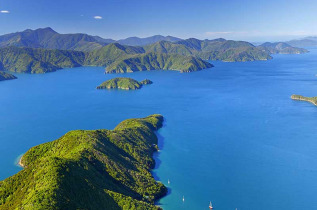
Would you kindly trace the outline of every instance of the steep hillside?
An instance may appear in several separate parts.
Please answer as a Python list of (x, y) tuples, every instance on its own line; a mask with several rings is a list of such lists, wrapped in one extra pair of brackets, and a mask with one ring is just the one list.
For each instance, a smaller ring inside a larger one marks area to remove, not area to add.
[(52, 50), (38, 49), (26, 48), (10, 47), (5, 48), (0, 48), (0, 63), (3, 70), (15, 72), (34, 73), (41, 73), (52, 72), (62, 68), (69, 67), (76, 67), (80, 66), (84, 63), (85, 59), (85, 53), (76, 51)]
[(165, 41), (174, 42), (182, 40), (179, 38), (170, 36), (154, 35), (154, 36), (143, 38), (135, 37), (131, 37), (124, 39), (118, 40), (117, 42), (123, 45), (138, 46), (142, 46), (155, 43), (156, 42), (161, 41)]
[(241, 41), (235, 41), (222, 39), (208, 40), (200, 40), (192, 38), (185, 40), (179, 41), (174, 43), (162, 41), (154, 44), (145, 46), (144, 49), (148, 52), (155, 52), (175, 54), (196, 56), (202, 59), (209, 60), (220, 60), (229, 62), (242, 61), (267, 60), (272, 58), (269, 54), (258, 49), (250, 43)]
[(152, 52), (153, 53), (148, 53), (144, 54), (131, 56), (127, 58), (121, 59), (118, 60), (106, 67), (106, 73), (122, 73), (139, 71), (156, 70), (178, 70), (181, 72), (191, 72), (213, 67), (213, 65), (208, 62), (192, 56), (188, 56), (173, 54), (160, 53), (156, 53)]
[(24, 154), (20, 162), (24, 169), (16, 174), (0, 182), (0, 209), (6, 210), (11, 209), (44, 209), (51, 210), (74, 209), (91, 209), (98, 210), (111, 209), (115, 210), (124, 209), (158, 209), (153, 201), (165, 195), (167, 190), (163, 184), (156, 182), (150, 172), (155, 163), (152, 157), (153, 152), (157, 150), (157, 138), (154, 132), (162, 126), (163, 117), (159, 115), (152, 115), (145, 118), (125, 120), (113, 130), (81, 130), (71, 131), (58, 139), (32, 148)]
[(49, 49), (72, 50), (85, 51), (90, 51), (96, 49), (98, 49), (107, 44), (106, 40), (85, 34), (80, 33), (76, 34), (60, 34), (50, 28), (39, 28), (41, 29), (31, 30), (29, 29), (22, 32), (18, 32), (4, 35), (0, 36), (0, 47), (16, 46), (19, 47), (42, 48)]

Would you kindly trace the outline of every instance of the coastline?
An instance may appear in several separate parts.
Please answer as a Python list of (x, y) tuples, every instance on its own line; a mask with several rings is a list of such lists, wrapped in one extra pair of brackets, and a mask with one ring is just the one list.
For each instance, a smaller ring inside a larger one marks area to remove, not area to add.
[(18, 166), (19, 166), (23, 168), (26, 166), (22, 163), (22, 159), (24, 154), (22, 155), (21, 155), (20, 159), (19, 157)]
[(22, 157), (23, 157), (25, 153), (21, 153), (23, 154), (18, 155), (15, 160), (14, 163), (15, 166), (23, 168), (26, 166), (22, 163)]
[[(33, 187), (44, 180), (50, 184), (51, 177), (59, 178), (60, 174), (54, 173), (56, 169), (67, 174), (61, 177), (64, 181), (58, 185), (66, 190), (69, 185), (74, 185), (73, 188), (79, 186), (86, 193), (91, 193), (97, 196), (84, 198), (88, 201), (81, 206), (93, 206), (93, 210), (96, 206), (106, 210), (108, 205), (116, 207), (134, 206), (139, 207), (147, 207), (143, 209), (162, 209), (154, 203), (167, 194), (167, 188), (153, 177), (151, 171), (156, 165), (153, 155), (158, 149), (157, 144), (159, 140), (156, 131), (161, 128), (164, 120), (162, 115), (155, 114), (142, 118), (134, 118), (125, 120), (120, 123), (112, 130), (100, 129), (102, 130), (72, 130), (65, 134), (63, 140), (59, 139), (53, 140), (57, 142), (61, 141), (66, 148), (62, 151), (60, 159), (56, 160), (54, 153), (50, 153), (51, 150), (44, 150), (42, 149), (55, 144), (45, 143), (33, 147), (23, 154), (20, 154), (15, 160), (15, 165), (21, 167), (18, 173), (2, 181), (4, 188), (0, 193), (0, 197), (12, 197), (12, 199), (3, 201), (0, 206), (6, 208), (16, 204), (22, 208), (28, 204), (20, 203), (21, 194), (25, 196), (35, 191), (49, 192), (48, 196), (42, 199), (54, 197), (54, 193), (46, 189), (37, 189)], [(83, 160), (84, 155), (82, 151), (78, 151), (77, 138), (83, 139), (80, 146), (93, 155), (96, 150), (100, 155), (88, 160)], [(63, 197), (71, 196), (71, 200), (77, 204), (82, 198), (65, 190)], [(110, 174), (118, 168), (121, 173), (127, 174), (123, 181)], [(78, 158), (70, 161), (67, 159), (69, 151), (78, 153)], [(45, 158), (36, 160), (32, 159), (34, 153), (43, 155)], [(116, 143), (113, 134), (117, 138), (121, 138), (124, 145)], [(84, 166), (87, 162), (89, 166), (97, 167), (92, 170), (88, 170)], [(123, 159), (118, 159), (116, 154), (111, 154), (112, 151), (116, 151), (118, 155), (122, 154)], [(45, 207), (49, 202), (40, 201), (38, 205)], [(98, 204), (89, 204), (98, 196)], [(87, 187), (86, 180), (90, 181), (94, 187)], [(131, 152), (125, 150), (125, 146), (130, 146), (133, 151)], [(67, 173), (69, 168), (74, 169), (76, 173)], [(132, 193), (121, 190), (122, 185)], [(37, 164), (26, 164), (30, 161), (38, 161)], [(105, 173), (104, 168), (113, 163)], [(54, 150), (56, 147), (48, 147)], [(31, 204), (35, 202), (27, 200)], [(145, 185), (150, 187), (144, 189)], [(110, 205), (108, 198), (111, 198)], [(35, 174), (41, 176), (34, 177)], [(9, 190), (9, 195), (5, 193)], [(74, 161), (79, 164), (73, 164)], [(108, 182), (109, 178), (113, 180)], [(127, 184), (128, 180), (131, 186)], [(99, 183), (103, 183), (101, 187)], [(102, 190), (103, 194), (99, 194)], [(72, 204), (68, 205), (72, 208)]]
[(299, 95), (292, 95), (291, 98), (293, 100), (304, 101), (309, 102), (315, 105), (316, 107), (317, 105), (317, 97), (306, 97)]

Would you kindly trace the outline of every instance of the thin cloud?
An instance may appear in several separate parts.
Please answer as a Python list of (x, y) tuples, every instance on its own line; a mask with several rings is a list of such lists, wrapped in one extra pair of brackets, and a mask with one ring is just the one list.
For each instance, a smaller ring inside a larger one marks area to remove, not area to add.
[(94, 19), (98, 19), (99, 20), (104, 18), (101, 16), (94, 16)]
[(0, 13), (7, 14), (11, 12), (7, 10), (1, 10)]

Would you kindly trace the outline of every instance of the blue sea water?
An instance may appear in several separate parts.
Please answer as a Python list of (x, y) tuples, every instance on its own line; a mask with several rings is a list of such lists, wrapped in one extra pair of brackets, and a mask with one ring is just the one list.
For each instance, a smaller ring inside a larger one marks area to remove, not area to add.
[(155, 154), (157, 164), (153, 173), (155, 177), (169, 187), (169, 195), (157, 202), (166, 210), (181, 209), (208, 209), (209, 201), (213, 202), (215, 209), (227, 210), (236, 209), (240, 210), (285, 209), (317, 209), (317, 108), (309, 103), (290, 100), (291, 94), (301, 94), (307, 96), (317, 96), (317, 50), (312, 48), (310, 54), (296, 55), (275, 55), (273, 60), (239, 63), (212, 62), (216, 67), (202, 71), (184, 74), (172, 71), (154, 71), (120, 75), (131, 77), (138, 80), (151, 79), (155, 83), (135, 91), (111, 90), (96, 90), (96, 86), (105, 80), (119, 75), (106, 75), (103, 68), (87, 67), (61, 70), (54, 73), (39, 75), (17, 74), (19, 80), (0, 82), (0, 179), (5, 179), (22, 169), (15, 165), (19, 156), (35, 145), (56, 139), (68, 131), (75, 129), (96, 129), (103, 128), (112, 129), (121, 121), (128, 118), (143, 117), (157, 112), (165, 116), (164, 127), (158, 132), (160, 152)]

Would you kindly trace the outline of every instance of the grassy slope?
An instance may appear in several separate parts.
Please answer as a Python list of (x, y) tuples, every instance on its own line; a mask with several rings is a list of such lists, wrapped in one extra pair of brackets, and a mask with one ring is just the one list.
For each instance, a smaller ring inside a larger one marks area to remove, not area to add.
[(113, 130), (93, 130), (89, 131), (79, 130), (69, 132), (57, 140), (39, 145), (30, 149), (22, 158), (21, 162), (25, 168), (15, 175), (0, 182), (0, 209), (158, 209), (154, 204), (154, 200), (166, 194), (166, 189), (162, 184), (155, 181), (150, 172), (155, 163), (152, 157), (157, 142), (157, 138), (154, 132), (162, 126), (163, 117), (159, 115), (152, 115), (146, 118), (125, 120)]

